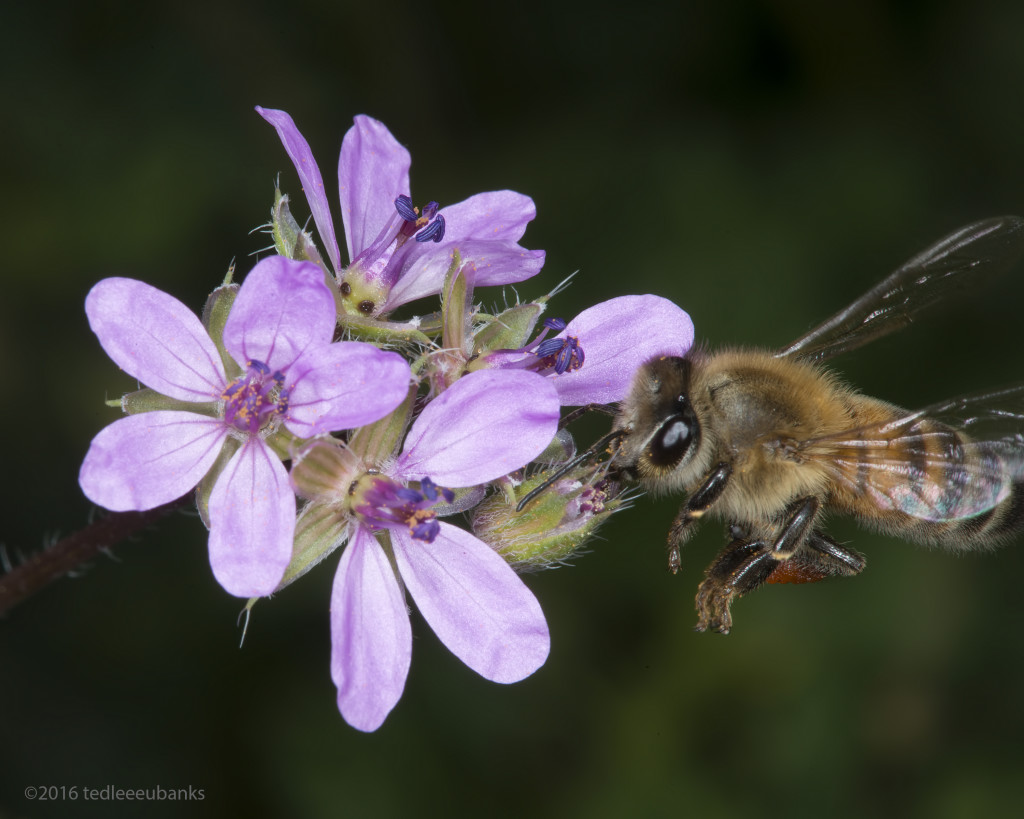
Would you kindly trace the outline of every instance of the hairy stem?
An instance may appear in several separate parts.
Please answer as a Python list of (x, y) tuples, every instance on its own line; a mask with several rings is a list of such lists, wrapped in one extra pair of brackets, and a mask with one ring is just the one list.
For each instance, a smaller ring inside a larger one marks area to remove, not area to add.
[(193, 501), (191, 492), (181, 498), (154, 509), (142, 512), (102, 512), (103, 516), (81, 530), (65, 537), (52, 546), (33, 555), (0, 577), (0, 615), (4, 614), (51, 583), (92, 559), (103, 550), (122, 541), (172, 512), (184, 508)]

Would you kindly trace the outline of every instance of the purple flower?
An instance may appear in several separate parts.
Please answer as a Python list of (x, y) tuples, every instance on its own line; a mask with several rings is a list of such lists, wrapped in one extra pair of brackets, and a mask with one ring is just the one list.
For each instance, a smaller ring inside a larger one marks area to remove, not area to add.
[[(481, 357), (478, 366), (527, 369), (551, 377), (563, 406), (621, 402), (627, 393), (634, 373), (641, 364), (657, 355), (683, 356), (692, 345), (695, 330), (688, 314), (669, 300), (653, 295), (630, 295), (607, 300), (585, 310), (567, 324), (556, 319), (546, 319), (544, 332), (530, 344), (518, 350), (496, 350)], [(553, 338), (545, 338), (548, 330), (559, 331)]]
[[(560, 406), (552, 383), (532, 373), (490, 371), (467, 374), (426, 406), (411, 427), (400, 456), (385, 474), (366, 474), (354, 484), (352, 509), (356, 522), (335, 579), (331, 602), (332, 677), (338, 689), (338, 706), (346, 721), (360, 730), (371, 731), (379, 727), (401, 697), (411, 660), (412, 636), (403, 591), (403, 585), (442, 642), (467, 665), (489, 680), (509, 684), (530, 675), (546, 661), (550, 637), (544, 617), (534, 596), (506, 562), (481, 540), (461, 529), (436, 519), (430, 508), (437, 502), (450, 502), (452, 495), (440, 487), (468, 487), (491, 481), (520, 468), (543, 451), (556, 433)], [(387, 528), (400, 582), (385, 551), (372, 533)]]
[(244, 597), (270, 594), (277, 586), (291, 558), (297, 504), (284, 465), (265, 440), (282, 425), (301, 438), (369, 423), (387, 414), (406, 397), (410, 376), (409, 366), (399, 355), (357, 342), (331, 343), (335, 324), (334, 300), (317, 265), (272, 257), (258, 263), (240, 287), (223, 331), (223, 346), (237, 364), (237, 373), (229, 375), (214, 343), (197, 317), (177, 299), (140, 281), (108, 277), (93, 287), (85, 301), (89, 322), (105, 351), (122, 369), (157, 392), (186, 405), (182, 409), (160, 410), (127, 416), (104, 428), (93, 440), (80, 472), (80, 486), (93, 503), (115, 511), (150, 509), (181, 496), (197, 485), (214, 465), (225, 444), (237, 448), (215, 482), (209, 498), (210, 560), (216, 578), (229, 593)]
[(475, 286), (500, 285), (528, 280), (542, 268), (545, 252), (525, 249), (517, 243), (536, 212), (531, 198), (508, 190), (478, 194), (457, 204), (442, 208), (432, 201), (419, 210), (412, 205), (409, 181), (410, 155), (381, 122), (360, 114), (343, 140), (338, 171), (343, 222), (350, 265), (343, 270), (331, 212), (320, 172), (306, 141), (287, 112), (256, 107), (257, 113), (274, 126), (298, 173), (320, 236), (336, 273), (346, 308), (355, 315), (378, 316), (411, 301), (439, 293), (456, 249), (473, 275)]

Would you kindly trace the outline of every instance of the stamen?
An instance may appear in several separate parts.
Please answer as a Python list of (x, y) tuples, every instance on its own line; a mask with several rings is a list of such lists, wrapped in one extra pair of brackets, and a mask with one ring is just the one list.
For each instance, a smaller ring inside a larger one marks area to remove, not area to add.
[(449, 504), (454, 500), (454, 493), (450, 489), (439, 487), (428, 478), (424, 477), (419, 490), (397, 484), (383, 476), (372, 480), (372, 484), (364, 490), (361, 501), (355, 502), (354, 509), (361, 520), (372, 528), (391, 527), (405, 527), (412, 538), (429, 543), (440, 533), (440, 527), (436, 519), (436, 514), (431, 508), (442, 499)]
[(437, 215), (429, 224), (428, 226), (415, 235), (416, 242), (425, 242), (429, 241), (440, 242), (444, 236), (445, 230), (445, 221), (443, 216)]
[(395, 207), (398, 213), (405, 222), (416, 222), (419, 217), (419, 214), (414, 206), (410, 197), (405, 195), (399, 195), (394, 201)]
[(585, 355), (577, 337), (569, 336), (564, 338), (546, 339), (538, 345), (535, 353), (543, 362), (543, 368), (553, 368), (558, 375), (580, 369), (584, 365)]

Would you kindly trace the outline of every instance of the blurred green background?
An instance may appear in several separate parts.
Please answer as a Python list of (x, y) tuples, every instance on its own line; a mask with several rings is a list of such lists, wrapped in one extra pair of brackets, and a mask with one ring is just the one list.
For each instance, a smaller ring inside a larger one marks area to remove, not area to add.
[[(479, 191), (510, 187), (533, 196), (539, 213), (523, 244), (548, 250), (545, 272), (517, 289), (529, 298), (582, 271), (553, 312), (567, 318), (596, 301), (627, 293), (660, 293), (687, 308), (706, 343), (782, 345), (865, 290), (911, 255), (958, 226), (985, 216), (1024, 211), (1024, 6), (1016, 2), (801, 2), (480, 4), (180, 1), (173, 4), (57, 3), (0, 12), (3, 292), (0, 296), (0, 365), (6, 381), (2, 543), (15, 558), (82, 526), (91, 513), (75, 479), (90, 438), (116, 415), (101, 402), (130, 388), (89, 332), (81, 304), (91, 284), (109, 274), (141, 278), (198, 308), (234, 258), (243, 272), (267, 237), (248, 233), (267, 218), (276, 173), (298, 204), (298, 183), (272, 129), (253, 112), (254, 104), (288, 109), (311, 143), (330, 190), (341, 137), (357, 112), (379, 117), (413, 153), (413, 197), (451, 203)], [(1015, 816), (1024, 795), (1023, 543), (990, 555), (948, 556), (875, 536), (836, 520), (832, 533), (869, 555), (869, 569), (858, 579), (763, 590), (737, 603), (732, 636), (694, 634), (693, 592), (723, 536), (712, 523), (687, 548), (679, 577), (664, 571), (663, 541), (676, 502), (646, 498), (612, 522), (574, 567), (528, 577), (552, 626), (552, 658), (533, 678), (509, 688), (486, 682), (458, 663), (414, 614), (414, 663), (402, 702), (376, 735), (355, 732), (337, 714), (329, 671), (328, 597), (336, 558), (256, 611), (243, 649), (236, 621), (241, 605), (213, 582), (199, 519), (177, 516), (31, 599), (0, 622), (0, 816), (416, 816), (466, 814), (560, 816)], [(864, 391), (911, 406), (1022, 378), (1023, 268), (976, 298), (836, 363)], [(202, 787), (206, 799), (188, 804), (26, 801), (26, 786)], [(608, 426), (600, 417), (582, 426), (584, 438)]]

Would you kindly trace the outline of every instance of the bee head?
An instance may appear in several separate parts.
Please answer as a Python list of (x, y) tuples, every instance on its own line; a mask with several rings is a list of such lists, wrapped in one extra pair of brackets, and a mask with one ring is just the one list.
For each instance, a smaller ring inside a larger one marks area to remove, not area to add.
[(621, 449), (618, 466), (629, 477), (642, 480), (667, 475), (686, 463), (698, 451), (701, 435), (701, 426), (691, 402), (689, 392), (692, 363), (688, 358), (665, 356), (652, 359), (642, 366), (635, 377), (631, 392), (624, 406), (619, 425), (628, 433)]
[(647, 458), (653, 466), (662, 469), (672, 469), (678, 466), (692, 449), (695, 450), (700, 440), (700, 425), (689, 399), (685, 393), (680, 393), (675, 399), (671, 413), (663, 421), (649, 440), (646, 452)]

